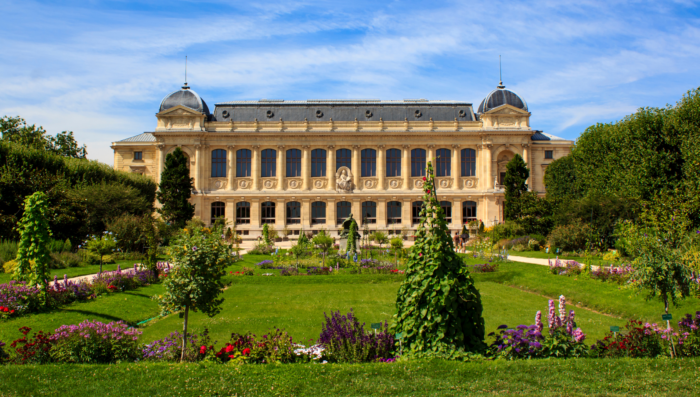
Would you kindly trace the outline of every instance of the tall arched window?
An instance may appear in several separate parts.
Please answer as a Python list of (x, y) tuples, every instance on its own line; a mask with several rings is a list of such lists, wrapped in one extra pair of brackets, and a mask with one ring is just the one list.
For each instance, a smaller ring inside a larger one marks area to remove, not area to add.
[(387, 224), (401, 224), (401, 202), (397, 201), (389, 201), (387, 204)]
[(251, 177), (251, 151), (247, 149), (241, 149), (236, 152), (236, 177)]
[(401, 176), (401, 150), (397, 149), (388, 149), (386, 152), (387, 157), (386, 160), (386, 177), (394, 177)]
[(326, 223), (326, 202), (317, 201), (312, 203), (311, 207), (312, 211), (311, 224), (322, 224)]
[(263, 149), (261, 156), (261, 177), (276, 177), (276, 150), (272, 149)]
[(212, 162), (211, 177), (226, 177), (226, 164), (227, 154), (226, 150), (221, 149), (217, 149), (212, 151), (211, 156), (212, 154)]
[(464, 225), (469, 222), (477, 219), (477, 206), (476, 202), (472, 201), (465, 201), (462, 208), (463, 220)]
[(217, 220), (222, 220), (225, 224), (225, 203), (221, 202), (213, 202), (211, 205), (211, 224), (215, 224)]
[(345, 166), (352, 170), (352, 151), (349, 149), (338, 149), (336, 152), (336, 171), (341, 167)]
[(311, 151), (311, 177), (326, 177), (326, 150), (322, 149), (315, 149)]
[(412, 149), (411, 152), (411, 176), (416, 177), (425, 176), (426, 164), (426, 151), (423, 149)]
[(362, 224), (376, 224), (376, 202), (367, 201), (362, 203)]
[(423, 206), (423, 202), (421, 201), (417, 201), (412, 203), (412, 223), (415, 224), (419, 224), (421, 220), (421, 211)]
[(238, 202), (236, 205), (236, 224), (250, 224), (250, 202)]
[(301, 212), (301, 206), (299, 202), (294, 201), (286, 203), (286, 224), (300, 224)]
[(261, 224), (275, 224), (275, 203), (270, 201), (261, 203)]
[(338, 224), (342, 223), (350, 215), (351, 211), (351, 203), (347, 201), (341, 201), (337, 203), (336, 213), (337, 223)]
[(436, 176), (440, 177), (449, 176), (451, 175), (451, 149), (442, 149), (436, 150)]
[(290, 149), (286, 151), (286, 177), (301, 177), (301, 158), (302, 154), (300, 149)]
[(473, 149), (463, 149), (461, 152), (461, 176), (465, 177), (474, 176), (476, 175), (476, 151)]
[(361, 151), (361, 177), (371, 177), (376, 176), (376, 151), (373, 149), (365, 149)]
[(441, 201), (440, 204), (444, 214), (446, 222), (451, 222), (452, 220), (452, 202), (446, 201)]

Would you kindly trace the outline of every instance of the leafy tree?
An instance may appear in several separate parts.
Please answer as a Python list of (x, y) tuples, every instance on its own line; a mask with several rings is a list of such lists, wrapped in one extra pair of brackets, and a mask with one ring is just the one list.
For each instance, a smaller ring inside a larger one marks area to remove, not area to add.
[(145, 216), (140, 225), (141, 239), (145, 242), (146, 254), (143, 261), (147, 269), (150, 269), (156, 279), (158, 278), (159, 274), (157, 266), (157, 259), (158, 249), (161, 239), (157, 225), (157, 221), (151, 216)]
[(407, 264), (406, 277), (397, 294), (397, 312), (395, 316), (394, 331), (403, 335), (403, 345), (409, 356), (439, 355), (445, 357), (456, 357), (462, 352), (481, 352), (485, 347), (484, 341), (485, 328), (480, 295), (473, 281), (454, 248), (453, 242), (449, 235), (444, 215), (434, 190), (434, 176), (432, 164), (428, 161), (424, 188), (423, 207), (421, 211), (421, 221), (416, 234), (415, 244), (409, 254)]
[(577, 198), (581, 197), (582, 193), (577, 183), (574, 156), (569, 155), (553, 161), (547, 167), (545, 171), (544, 183), (546, 188), (546, 192), (547, 198), (554, 199), (562, 199)]
[(54, 136), (47, 136), (46, 149), (49, 151), (65, 157), (70, 157), (74, 158), (85, 159), (87, 155), (86, 146), (84, 145), (79, 147), (77, 142), (73, 135), (73, 131), (64, 131)]
[(184, 227), (187, 222), (193, 218), (195, 209), (193, 204), (189, 202), (193, 188), (193, 178), (190, 177), (190, 172), (187, 166), (187, 158), (179, 147), (174, 150), (174, 151), (166, 156), (165, 167), (161, 175), (161, 182), (156, 196), (162, 207), (157, 210), (166, 221), (180, 228)]
[(320, 250), (323, 256), (322, 265), (325, 266), (325, 259), (329, 250), (333, 245), (333, 239), (325, 233), (322, 229), (318, 234), (314, 236), (313, 240), (313, 244)]
[(519, 223), (522, 227), (525, 234), (533, 234), (548, 235), (554, 226), (553, 206), (550, 200), (545, 198), (540, 198), (535, 192), (527, 192), (520, 197), (520, 205), (521, 209)]
[(402, 249), (404, 245), (403, 240), (401, 237), (395, 237), (390, 240), (390, 243), (391, 247), (394, 251), (395, 255), (395, 265), (398, 266), (398, 260), (397, 255), (398, 257), (398, 252)]
[(469, 235), (469, 233), (466, 227), (466, 224), (464, 224), (462, 229), (461, 232), (462, 235)]
[(5, 116), (0, 121), (0, 130), (3, 140), (25, 146), (45, 150), (66, 157), (85, 159), (87, 154), (85, 145), (79, 147), (75, 139), (72, 131), (63, 131), (55, 136), (47, 135), (43, 127), (37, 127), (34, 125), (28, 126), (25, 120), (19, 117), (11, 117)]
[(379, 231), (375, 231), (370, 237), (372, 241), (373, 241), (380, 245), (381, 249), (385, 243), (386, 245), (389, 241), (389, 239), (386, 233)]
[(170, 247), (170, 260), (173, 265), (164, 283), (165, 292), (160, 299), (160, 303), (163, 313), (178, 312), (184, 317), (181, 359), (183, 361), (187, 342), (188, 319), (190, 310), (199, 311), (211, 317), (219, 313), (223, 298), (219, 297), (222, 292), (224, 284), (222, 279), (226, 273), (225, 269), (234, 263), (230, 247), (221, 238), (222, 230), (218, 229), (210, 232), (203, 228), (197, 228), (180, 234)]
[(309, 241), (307, 236), (303, 229), (301, 229), (299, 237), (297, 243), (299, 245), (304, 246), (309, 244)]
[(515, 154), (514, 158), (507, 163), (506, 170), (506, 174), (504, 178), (505, 194), (505, 206), (504, 211), (506, 220), (514, 220), (520, 217), (521, 213), (520, 197), (528, 191), (528, 187), (525, 182), (529, 176), (529, 170), (521, 156), (519, 154)]
[(100, 273), (102, 273), (104, 256), (113, 254), (116, 249), (117, 245), (117, 241), (113, 234), (105, 231), (100, 237), (94, 236), (85, 242), (85, 247), (87, 251), (97, 256), (99, 256), (100, 260)]
[(50, 241), (51, 232), (49, 228), (47, 216), (47, 195), (42, 192), (36, 192), (25, 200), (24, 214), (18, 225), (20, 236), (16, 260), (17, 264), (14, 275), (15, 280), (26, 281), (32, 286), (40, 285), (44, 295), (44, 303), (48, 302), (49, 255), (48, 245)]

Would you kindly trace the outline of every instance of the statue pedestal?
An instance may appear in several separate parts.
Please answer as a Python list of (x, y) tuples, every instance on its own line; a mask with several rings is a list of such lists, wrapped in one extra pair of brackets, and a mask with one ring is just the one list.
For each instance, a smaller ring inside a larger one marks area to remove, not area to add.
[(339, 241), (339, 253), (343, 254), (344, 253), (346, 252), (347, 248), (347, 238), (340, 238)]

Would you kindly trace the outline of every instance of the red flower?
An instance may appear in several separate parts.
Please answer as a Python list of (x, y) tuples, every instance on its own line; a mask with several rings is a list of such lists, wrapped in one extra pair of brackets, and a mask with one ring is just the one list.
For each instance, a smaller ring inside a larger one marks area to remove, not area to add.
[(424, 181), (426, 181), (426, 177), (424, 175), (423, 180)]
[(228, 359), (232, 359), (236, 356), (232, 355), (227, 356), (230, 358)]
[(428, 188), (427, 193), (430, 194), (431, 192), (430, 188), (429, 190)]
[(12, 314), (16, 311), (14, 310), (12, 310), (11, 309), (10, 314)]
[(228, 344), (224, 350), (227, 353), (233, 352), (234, 348), (232, 345)]
[(206, 346), (201, 346), (200, 349), (199, 353), (202, 354), (206, 354), (206, 350), (207, 350)]
[(249, 348), (245, 348), (242, 352), (242, 354), (247, 356), (248, 355), (249, 355), (251, 350)]

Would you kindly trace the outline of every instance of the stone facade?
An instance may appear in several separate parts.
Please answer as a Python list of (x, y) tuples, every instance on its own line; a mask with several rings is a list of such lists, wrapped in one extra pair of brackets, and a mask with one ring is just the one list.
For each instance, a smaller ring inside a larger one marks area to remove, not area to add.
[(148, 175), (158, 182), (167, 155), (179, 146), (188, 157), (195, 188), (192, 199), (198, 217), (208, 224), (216, 217), (224, 217), (248, 238), (257, 238), (265, 222), (279, 230), (330, 230), (334, 236), (349, 210), (360, 223), (367, 222), (370, 230), (383, 230), (395, 233), (418, 226), (413, 207), (422, 197), (422, 177), (425, 161), (432, 161), (437, 171), (437, 195), (449, 212), (450, 228), (456, 230), (469, 220), (480, 219), (488, 226), (503, 219), (503, 189), (500, 185), (508, 161), (517, 153), (523, 157), (531, 171), (529, 186), (538, 193), (544, 194), (544, 171), (550, 162), (570, 153), (573, 142), (530, 129), (530, 114), (523, 99), (499, 101), (493, 95), (515, 94), (501, 86), (482, 102), (477, 114), (467, 102), (414, 100), (396, 101), (246, 101), (217, 104), (213, 115), (194, 92), (185, 86), (177, 95), (195, 95), (200, 105), (172, 100), (172, 94), (161, 103), (155, 130), (113, 143), (115, 169)]

